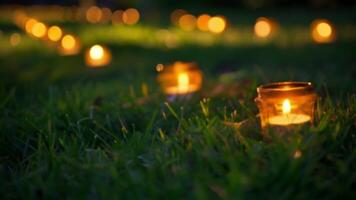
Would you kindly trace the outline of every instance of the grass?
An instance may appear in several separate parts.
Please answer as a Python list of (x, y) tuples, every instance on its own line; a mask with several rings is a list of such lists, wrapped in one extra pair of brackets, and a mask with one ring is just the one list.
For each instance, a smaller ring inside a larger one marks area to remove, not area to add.
[[(219, 43), (209, 46), (202, 46), (193, 42), (172, 49), (160, 47), (144, 47), (136, 43), (108, 43), (113, 52), (113, 63), (103, 69), (89, 69), (84, 66), (83, 56), (61, 57), (38, 41), (24, 37), (24, 45), (1, 53), (0, 66), (0, 192), (2, 199), (108, 199), (121, 198), (214, 199), (218, 198), (227, 199), (239, 198), (250, 199), (353, 199), (356, 180), (356, 102), (354, 78), (356, 72), (354, 52), (356, 48), (354, 39), (346, 37), (331, 44), (317, 45), (307, 42), (302, 45), (278, 45), (278, 41), (265, 44), (226, 45)], [(316, 112), (316, 121), (313, 127), (300, 130), (286, 140), (276, 137), (268, 142), (263, 139), (255, 116), (258, 112), (254, 102), (256, 86), (262, 83), (285, 80), (313, 81), (320, 98)], [(196, 61), (204, 72), (204, 89), (190, 98), (169, 102), (159, 89), (154, 68), (157, 63), (169, 63), (177, 60)], [(251, 125), (237, 129), (228, 125), (224, 122), (239, 122), (247, 119)], [(96, 29), (99, 35), (94, 38), (104, 41), (109, 39), (99, 36), (111, 30), (107, 27)], [(79, 33), (84, 38), (92, 27), (82, 26)], [(285, 31), (283, 38), (293, 38), (293, 31)], [(213, 93), (219, 85), (223, 87), (220, 93)], [(92, 43), (93, 37), (85, 40), (85, 45)], [(186, 37), (193, 38), (188, 33), (178, 33)]]

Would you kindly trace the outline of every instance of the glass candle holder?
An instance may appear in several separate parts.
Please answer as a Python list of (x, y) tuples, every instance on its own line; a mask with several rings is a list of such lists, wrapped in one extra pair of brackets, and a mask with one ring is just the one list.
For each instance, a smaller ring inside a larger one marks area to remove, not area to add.
[(311, 83), (307, 82), (280, 82), (260, 86), (257, 89), (258, 96), (255, 100), (258, 107), (259, 108), (261, 125), (263, 131), (270, 129), (278, 133), (282, 133), (294, 130), (296, 126), (307, 125), (312, 123), (314, 118), (314, 112), (317, 96)]
[(202, 73), (198, 66), (194, 63), (180, 62), (176, 62), (172, 65), (163, 67), (158, 76), (158, 80), (164, 93), (168, 95), (180, 95), (189, 94), (197, 91), (201, 88), (202, 82)]
[(109, 49), (103, 46), (99, 45), (94, 45), (86, 51), (85, 58), (86, 65), (93, 68), (102, 67), (109, 64), (111, 61), (111, 53)]

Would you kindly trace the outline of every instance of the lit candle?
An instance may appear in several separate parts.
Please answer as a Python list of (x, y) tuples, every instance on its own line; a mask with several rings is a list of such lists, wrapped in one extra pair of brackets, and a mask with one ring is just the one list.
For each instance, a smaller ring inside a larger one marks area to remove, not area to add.
[(164, 92), (169, 95), (180, 95), (192, 93), (197, 91), (201, 88), (202, 80), (202, 74), (200, 70), (196, 64), (190, 63), (177, 62), (170, 66), (157, 65), (156, 69), (160, 72), (158, 79)]
[(264, 130), (271, 128), (276, 128), (276, 130), (281, 130), (281, 127), (285, 127), (285, 129), (289, 129), (294, 127), (296, 125), (301, 125), (308, 124), (312, 123), (314, 112), (314, 108), (317, 96), (315, 92), (311, 83), (301, 82), (282, 82), (280, 83), (274, 83), (260, 86), (257, 90), (258, 96), (255, 100), (259, 108), (260, 113), (261, 125)]
[(95, 45), (94, 45), (90, 48), (87, 51), (85, 57), (85, 61), (88, 67), (101, 67), (109, 64), (111, 60), (111, 53), (109, 49), (103, 46), (97, 44)]
[(292, 106), (288, 98), (283, 101), (282, 108), (282, 115), (277, 115), (269, 118), (269, 124), (274, 125), (279, 125), (283, 126), (293, 124), (302, 124), (310, 121), (311, 119), (311, 117), (307, 115), (303, 114), (299, 114), (291, 113)]

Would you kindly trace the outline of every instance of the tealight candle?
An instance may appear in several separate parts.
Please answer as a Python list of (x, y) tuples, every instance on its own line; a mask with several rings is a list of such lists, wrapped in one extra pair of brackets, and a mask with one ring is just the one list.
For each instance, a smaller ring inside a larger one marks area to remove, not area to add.
[(201, 88), (202, 80), (202, 74), (200, 70), (197, 65), (193, 63), (176, 62), (170, 66), (164, 66), (160, 65), (159, 69), (160, 73), (158, 77), (158, 81), (159, 81), (164, 92), (169, 95), (180, 95), (192, 93), (197, 91)]
[(314, 108), (317, 96), (315, 92), (311, 83), (305, 82), (282, 82), (278, 83), (274, 83), (261, 86), (257, 88), (258, 96), (255, 100), (258, 106), (260, 112), (260, 116), (261, 124), (263, 130), (270, 128), (280, 131), (281, 130), (289, 130), (296, 126), (312, 123), (313, 119), (314, 112)]
[(97, 44), (95, 45), (94, 45), (90, 48), (87, 51), (85, 57), (85, 61), (88, 67), (101, 67), (106, 65), (110, 63), (111, 59), (111, 53), (109, 49), (103, 46)]

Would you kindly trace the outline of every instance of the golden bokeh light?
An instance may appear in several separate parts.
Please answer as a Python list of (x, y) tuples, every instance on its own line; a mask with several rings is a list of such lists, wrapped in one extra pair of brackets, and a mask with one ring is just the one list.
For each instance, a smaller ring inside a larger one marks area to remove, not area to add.
[(207, 14), (203, 14), (199, 16), (197, 20), (197, 26), (199, 30), (204, 31), (209, 31), (208, 24), (211, 17), (211, 16)]
[(332, 24), (327, 20), (323, 19), (317, 19), (319, 20), (315, 20), (312, 24), (312, 30), (311, 34), (314, 41), (318, 43), (328, 43), (334, 41), (335, 37), (335, 31)]
[(64, 49), (69, 50), (75, 48), (76, 44), (76, 42), (75, 38), (71, 35), (68, 34), (64, 36), (61, 41), (61, 44)]
[(171, 14), (171, 21), (173, 24), (178, 26), (179, 24), (179, 20), (183, 15), (188, 14), (187, 11), (186, 11), (182, 9), (178, 9), (174, 10)]
[(157, 64), (156, 67), (156, 71), (159, 72), (163, 71), (164, 67), (164, 65), (162, 64)]
[(138, 10), (134, 8), (130, 8), (126, 10), (125, 10), (123, 14), (123, 21), (125, 24), (132, 25), (136, 24), (139, 20), (140, 18), (140, 14)]
[(222, 17), (217, 16), (210, 18), (210, 19), (208, 23), (208, 29), (213, 33), (217, 33), (215, 34), (221, 33), (225, 30), (226, 26), (226, 22), (224, 18)]
[(102, 17), (102, 11), (99, 7), (95, 6), (93, 6), (89, 8), (86, 13), (86, 17), (88, 22), (92, 23), (96, 23), (100, 22), (100, 21)]
[(182, 29), (186, 31), (190, 31), (194, 30), (196, 26), (196, 22), (197, 20), (195, 16), (190, 14), (186, 14), (182, 16), (181, 16), (179, 20), (179, 25)]
[(31, 18), (27, 20), (25, 24), (25, 29), (27, 33), (32, 33), (32, 29), (35, 24), (39, 22), (38, 21), (32, 18)]
[(102, 23), (106, 23), (110, 21), (112, 16), (112, 11), (108, 8), (102, 8), (102, 12), (101, 21)]
[(91, 47), (89, 51), (90, 55), (91, 58), (95, 60), (101, 59), (103, 57), (104, 51), (102, 46), (98, 45), (95, 45)]
[(17, 33), (13, 33), (12, 35), (11, 33), (10, 40), (10, 44), (13, 46), (17, 46), (21, 41), (21, 35)]
[(124, 11), (120, 10), (116, 10), (112, 15), (111, 18), (112, 24), (122, 24), (123, 22), (123, 17)]
[(271, 35), (272, 31), (272, 23), (266, 18), (262, 17), (257, 19), (254, 28), (254, 32), (256, 36), (262, 38), (266, 38)]
[(62, 35), (63, 34), (61, 29), (59, 28), (61, 27), (55, 26), (51, 26), (48, 30), (48, 34), (47, 32), (49, 40), (53, 41), (54, 42), (59, 41), (61, 39)]
[(28, 19), (28, 17), (27, 17), (25, 12), (21, 10), (16, 10), (14, 13), (14, 23), (21, 28), (25, 28), (26, 22)]
[(47, 31), (47, 29), (46, 25), (40, 22), (35, 23), (32, 27), (32, 31), (31, 31), (33, 35), (34, 36), (38, 38), (41, 38), (45, 36)]
[(109, 49), (101, 45), (95, 44), (97, 45), (94, 45), (87, 50), (85, 56), (85, 61), (88, 67), (101, 67), (106, 65), (110, 63), (111, 59), (111, 53)]

